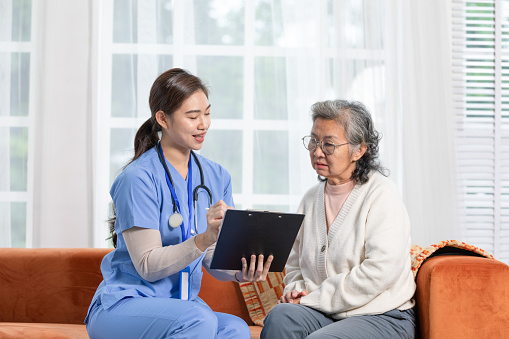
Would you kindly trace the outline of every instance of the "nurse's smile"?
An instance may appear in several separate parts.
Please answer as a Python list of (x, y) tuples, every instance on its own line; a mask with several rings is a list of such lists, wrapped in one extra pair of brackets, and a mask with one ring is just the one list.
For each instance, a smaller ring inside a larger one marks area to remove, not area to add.
[(199, 134), (193, 135), (194, 138), (197, 142), (202, 143), (204, 142), (205, 137), (206, 133), (203, 133)]

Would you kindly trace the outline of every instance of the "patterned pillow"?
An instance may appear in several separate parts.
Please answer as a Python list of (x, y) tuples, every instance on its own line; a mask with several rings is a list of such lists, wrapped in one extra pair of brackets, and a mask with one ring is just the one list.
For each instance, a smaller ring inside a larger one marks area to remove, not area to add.
[(283, 294), (284, 288), (283, 280), (285, 273), (284, 272), (269, 272), (267, 276), (266, 281), (262, 282), (249, 283), (239, 283), (251, 320), (257, 325), (263, 326), (263, 321), (269, 312), (277, 303), (277, 302)]

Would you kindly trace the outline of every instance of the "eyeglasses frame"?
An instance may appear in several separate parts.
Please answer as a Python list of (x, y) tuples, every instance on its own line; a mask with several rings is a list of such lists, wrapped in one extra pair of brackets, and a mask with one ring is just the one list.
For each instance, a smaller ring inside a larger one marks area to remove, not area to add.
[[(337, 147), (345, 145), (350, 143), (348, 142), (337, 145), (333, 143), (332, 144), (334, 147), (333, 151), (330, 154), (325, 151), (324, 147), (323, 140), (320, 140), (320, 141), (314, 138), (310, 135), (309, 135), (302, 137), (302, 139), (301, 139), (306, 150), (314, 152), (320, 143), (320, 147), (322, 151), (325, 155), (332, 155)], [(304, 139), (309, 137), (310, 138), (312, 138), (308, 141), (314, 140), (316, 141), (316, 145), (315, 146), (312, 150), (307, 148), (306, 143), (305, 145)]]

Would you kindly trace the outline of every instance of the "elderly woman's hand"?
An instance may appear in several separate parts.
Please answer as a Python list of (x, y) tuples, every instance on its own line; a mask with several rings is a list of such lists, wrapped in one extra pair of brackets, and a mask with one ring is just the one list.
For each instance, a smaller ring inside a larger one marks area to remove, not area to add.
[[(265, 280), (273, 259), (272, 255), (269, 256), (264, 264), (264, 255), (259, 255), (257, 264), (256, 260), (256, 256), (252, 254), (249, 267), (248, 269), (247, 260), (244, 258), (241, 259), (242, 263), (242, 270), (235, 273), (235, 278), (240, 282), (254, 282), (265, 281)], [(241, 279), (237, 278), (237, 273), (240, 273)]]
[(280, 298), (277, 303), (279, 304), (282, 303), (287, 303), (300, 304), (300, 301), (301, 297), (308, 295), (309, 292), (307, 290), (297, 291), (299, 290), (294, 290), (290, 292), (288, 292)]

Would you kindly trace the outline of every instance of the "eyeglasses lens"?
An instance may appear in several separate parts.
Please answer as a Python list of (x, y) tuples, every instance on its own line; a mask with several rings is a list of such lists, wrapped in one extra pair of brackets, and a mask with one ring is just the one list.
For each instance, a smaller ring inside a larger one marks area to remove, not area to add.
[(330, 142), (323, 142), (325, 141), (320, 142), (310, 136), (307, 136), (302, 139), (305, 148), (310, 151), (314, 151), (319, 143), (321, 143), (321, 148), (323, 152), (327, 155), (329, 155), (333, 154), (335, 149), (336, 145)]
[(317, 143), (316, 139), (312, 138), (309, 136), (303, 138), (303, 142), (304, 146), (306, 149), (311, 151), (315, 149), (317, 145)]
[(323, 152), (327, 155), (332, 155), (335, 149), (335, 145), (330, 143), (323, 143), (322, 141), (322, 148)]

